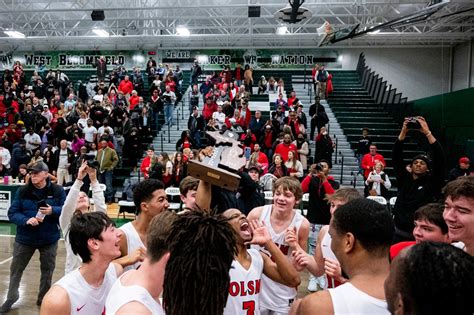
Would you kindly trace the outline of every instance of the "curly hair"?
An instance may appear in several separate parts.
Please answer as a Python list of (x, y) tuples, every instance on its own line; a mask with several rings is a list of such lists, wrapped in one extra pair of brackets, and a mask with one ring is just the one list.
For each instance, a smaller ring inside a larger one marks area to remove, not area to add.
[(141, 211), (141, 203), (149, 201), (153, 198), (153, 194), (156, 190), (165, 189), (165, 187), (162, 181), (155, 179), (148, 179), (141, 182), (134, 188), (133, 193), (133, 200), (137, 210), (136, 209), (138, 215)]
[(404, 308), (407, 314), (474, 314), (474, 258), (460, 249), (448, 244), (429, 242), (423, 242), (410, 248), (405, 256), (400, 257), (400, 261), (396, 276), (398, 289), (402, 296)]
[(164, 309), (167, 315), (197, 315), (201, 314), (214, 315), (221, 315), (226, 305), (230, 283), (229, 271), (236, 252), (236, 242), (233, 229), (222, 215), (213, 216), (205, 213), (192, 211), (181, 215), (174, 221), (167, 242), (169, 246), (171, 255), (166, 267), (164, 283), (163, 300)]

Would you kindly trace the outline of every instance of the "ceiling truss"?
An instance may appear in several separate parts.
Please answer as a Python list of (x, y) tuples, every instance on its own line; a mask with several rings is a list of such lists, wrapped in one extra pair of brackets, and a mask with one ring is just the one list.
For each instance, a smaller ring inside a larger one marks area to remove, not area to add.
[[(281, 36), (275, 34), (276, 28), (282, 24), (273, 17), (275, 12), (287, 5), (287, 0), (259, 0), (251, 2), (261, 6), (261, 17), (248, 19), (247, 10), (250, 0), (116, 0), (112, 2), (107, 0), (73, 0), (69, 1), (45, 0), (0, 0), (0, 30), (17, 30), (27, 35), (26, 39), (13, 39), (0, 32), (0, 51), (21, 50), (80, 49), (92, 49), (99, 47), (106, 49), (199, 48), (315, 48), (321, 39), (316, 30), (327, 20), (335, 30), (360, 23), (360, 29), (369, 28), (413, 12), (426, 6), (427, 0), (370, 0), (340, 1), (306, 0), (303, 5), (313, 12), (312, 17), (300, 23), (288, 25), (288, 33)], [(398, 47), (450, 46), (472, 39), (474, 35), (474, 9), (473, 0), (452, 0), (449, 4), (427, 20), (394, 29), (387, 29), (380, 32), (341, 42), (329, 47)], [(95, 22), (90, 19), (91, 10), (105, 10), (106, 20)], [(107, 38), (97, 38), (92, 31), (95, 27), (107, 30), (111, 36)], [(188, 37), (179, 37), (176, 32), (177, 26), (186, 26), (192, 34)], [(449, 15), (463, 10), (461, 14)]]

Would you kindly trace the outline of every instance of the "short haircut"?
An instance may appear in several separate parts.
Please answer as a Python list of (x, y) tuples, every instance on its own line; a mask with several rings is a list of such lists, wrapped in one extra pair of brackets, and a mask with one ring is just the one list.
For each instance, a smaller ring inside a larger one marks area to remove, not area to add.
[(460, 249), (449, 244), (429, 242), (422, 242), (415, 245), (408, 250), (405, 256), (401, 256), (396, 277), (397, 283), (395, 284), (402, 297), (406, 314), (474, 314), (474, 258)]
[(181, 182), (179, 186), (180, 194), (184, 196), (191, 190), (197, 190), (198, 188), (199, 183), (199, 179), (197, 179), (191, 176), (186, 176)]
[(469, 198), (474, 198), (474, 176), (462, 176), (453, 181), (449, 182), (444, 188), (443, 191), (446, 198), (449, 197), (454, 200), (462, 196)]
[(339, 189), (338, 189), (332, 194), (328, 194), (326, 195), (326, 199), (328, 202), (332, 202), (337, 200), (339, 201), (348, 202), (356, 199), (360, 199), (364, 197), (354, 188), (348, 187), (343, 187)]
[(430, 203), (423, 206), (416, 210), (414, 214), (414, 220), (425, 220), (439, 227), (444, 235), (448, 233), (448, 227), (443, 217), (444, 205), (440, 203)]
[(86, 213), (76, 212), (74, 216), (72, 217), (69, 231), (67, 236), (69, 239), (73, 253), (80, 256), (83, 262), (87, 263), (91, 261), (91, 253), (88, 246), (88, 240), (91, 239), (102, 240), (101, 233), (111, 226), (115, 225), (113, 221), (103, 212), (90, 212)]
[(325, 159), (321, 159), (316, 162), (318, 163), (326, 163), (328, 166), (329, 168), (331, 164)]
[(233, 229), (228, 222), (227, 218), (221, 215), (213, 216), (206, 213), (191, 211), (178, 216), (172, 225), (167, 241), (170, 247), (170, 258), (166, 266), (164, 282), (163, 303), (167, 315), (197, 315), (201, 314), (216, 315), (221, 315), (226, 305), (230, 283), (229, 271), (236, 252), (236, 242)]
[(154, 192), (161, 189), (166, 189), (162, 181), (155, 179), (148, 179), (141, 182), (137, 185), (133, 191), (133, 200), (136, 207), (137, 214), (139, 214), (141, 210), (141, 203), (146, 202), (152, 199)]
[(295, 198), (296, 201), (300, 201), (302, 199), (303, 193), (301, 186), (301, 184), (296, 178), (288, 176), (285, 176), (280, 178), (276, 180), (273, 186), (273, 194), (275, 194), (275, 191), (279, 189), (280, 187), (285, 191), (290, 191), (294, 194)]
[(165, 253), (169, 252), (169, 245), (167, 241), (167, 238), (171, 231), (172, 225), (177, 218), (177, 214), (173, 212), (169, 211), (163, 211), (163, 212), (154, 217), (150, 222), (147, 232), (147, 255), (150, 259), (151, 263), (155, 263), (161, 259)]
[(334, 213), (331, 225), (332, 225), (338, 234), (352, 233), (356, 239), (366, 251), (374, 254), (387, 255), (393, 238), (394, 230), (394, 223), (391, 215), (384, 206), (374, 201), (365, 198), (361, 198), (350, 201), (337, 209)]

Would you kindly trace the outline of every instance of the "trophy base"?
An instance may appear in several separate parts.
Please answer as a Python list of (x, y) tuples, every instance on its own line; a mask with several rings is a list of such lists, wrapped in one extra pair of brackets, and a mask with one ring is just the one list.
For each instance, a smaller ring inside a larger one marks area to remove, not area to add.
[(213, 167), (198, 161), (192, 160), (188, 163), (187, 171), (188, 175), (190, 175), (196, 178), (220, 187), (231, 191), (235, 191), (238, 189), (240, 182), (240, 176), (220, 168)]

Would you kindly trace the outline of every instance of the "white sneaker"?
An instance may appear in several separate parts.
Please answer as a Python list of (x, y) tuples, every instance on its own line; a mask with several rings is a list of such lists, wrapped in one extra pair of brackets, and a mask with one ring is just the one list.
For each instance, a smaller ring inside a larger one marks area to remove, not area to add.
[(320, 277), (319, 277), (315, 280), (317, 280), (317, 285), (319, 286), (320, 290), (324, 290), (327, 289), (328, 285), (327, 283), (327, 279), (325, 275), (324, 275)]
[(307, 286), (308, 291), (312, 292), (316, 292), (318, 289), (318, 278), (317, 278), (312, 275), (310, 275), (309, 279), (308, 288)]

